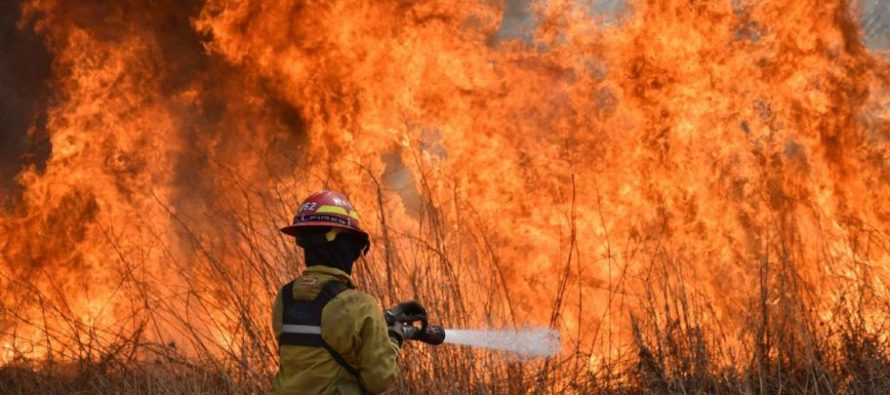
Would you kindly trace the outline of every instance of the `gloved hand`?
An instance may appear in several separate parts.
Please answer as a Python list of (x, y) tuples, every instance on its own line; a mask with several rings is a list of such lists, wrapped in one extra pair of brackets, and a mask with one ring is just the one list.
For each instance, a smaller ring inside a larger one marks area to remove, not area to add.
[(400, 348), (405, 338), (405, 332), (404, 330), (405, 326), (400, 322), (390, 322), (387, 318), (387, 331), (390, 338), (397, 343)]
[(396, 305), (385, 311), (385, 315), (388, 325), (392, 325), (394, 321), (406, 324), (419, 321), (420, 321), (425, 329), (428, 321), (428, 315), (426, 310), (417, 300), (410, 300), (412, 301), (403, 302)]
[(400, 303), (388, 309), (384, 313), (384, 317), (388, 327), (388, 331), (390, 338), (397, 342), (400, 346), (405, 339), (410, 339), (418, 333), (411, 324), (414, 322), (420, 321), (424, 328), (427, 323), (427, 314), (426, 309), (418, 302), (414, 300)]

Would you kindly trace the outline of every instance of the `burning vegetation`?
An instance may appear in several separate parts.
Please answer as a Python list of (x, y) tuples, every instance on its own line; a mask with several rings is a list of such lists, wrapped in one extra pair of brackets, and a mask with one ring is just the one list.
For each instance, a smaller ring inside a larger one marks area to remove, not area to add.
[(269, 314), (276, 291), (302, 269), (294, 242), (279, 234), (304, 196), (322, 187), (343, 191), (355, 203), (372, 237), (373, 249), (357, 266), (354, 279), (384, 305), (416, 297), (449, 328), (549, 327), (560, 330), (560, 355), (526, 360), (465, 347), (405, 347), (396, 393), (584, 393), (698, 392), (886, 393), (890, 386), (890, 68), (886, 52), (865, 42), (890, 43), (890, 30), (859, 20), (866, 11), (890, 13), (878, 3), (837, 0), (705, 1), (676, 0), (515, 2), (222, 0), (99, 1), (27, 0), (0, 5), (3, 40), (0, 189), (0, 386), (14, 393), (52, 392), (264, 393), (277, 364)]

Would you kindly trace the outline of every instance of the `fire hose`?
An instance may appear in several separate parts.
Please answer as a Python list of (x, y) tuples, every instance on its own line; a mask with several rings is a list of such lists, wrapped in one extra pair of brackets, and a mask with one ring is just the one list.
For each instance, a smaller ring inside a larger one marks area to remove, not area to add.
[(432, 345), (439, 345), (443, 343), (445, 339), (445, 331), (443, 327), (438, 325), (430, 325), (428, 319), (428, 315), (424, 307), (418, 301), (413, 301), (403, 302), (385, 311), (384, 315), (387, 325), (391, 328), (396, 328), (401, 334), (404, 339), (409, 340), (418, 341)]

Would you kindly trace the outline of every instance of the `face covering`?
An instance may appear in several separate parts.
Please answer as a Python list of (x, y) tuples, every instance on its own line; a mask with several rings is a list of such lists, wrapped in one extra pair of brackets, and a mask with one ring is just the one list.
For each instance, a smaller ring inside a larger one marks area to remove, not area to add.
[(322, 228), (317, 230), (304, 232), (297, 239), (297, 244), (304, 249), (305, 262), (307, 266), (322, 265), (339, 269), (350, 275), (355, 261), (366, 252), (369, 244), (367, 239), (364, 235), (353, 232), (340, 232), (333, 235), (333, 239), (329, 241), (332, 237), (327, 234), (331, 228)]

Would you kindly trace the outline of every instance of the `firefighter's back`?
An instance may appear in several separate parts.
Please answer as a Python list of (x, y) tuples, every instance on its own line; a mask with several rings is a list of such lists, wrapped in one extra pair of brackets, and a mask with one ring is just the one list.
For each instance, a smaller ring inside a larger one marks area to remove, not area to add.
[[(382, 392), (394, 381), (397, 374), (396, 359), (399, 347), (388, 338), (381, 310), (372, 296), (353, 289), (345, 289), (325, 303), (321, 311), (320, 335), (324, 342), (350, 367), (360, 375), (361, 380), (334, 359), (331, 352), (322, 346), (290, 344), (286, 341), (279, 347), (280, 369), (274, 380), (274, 391), (279, 394), (326, 394), (359, 395), (365, 391)], [(277, 337), (282, 338), (283, 327), (287, 324), (282, 317), (287, 298), (283, 293), (290, 291), (294, 301), (316, 301), (329, 281), (349, 282), (348, 277), (339, 270), (322, 266), (312, 266), (292, 283), (292, 288), (284, 287), (276, 299), (273, 315), (273, 327)], [(310, 333), (311, 329), (302, 328)]]

